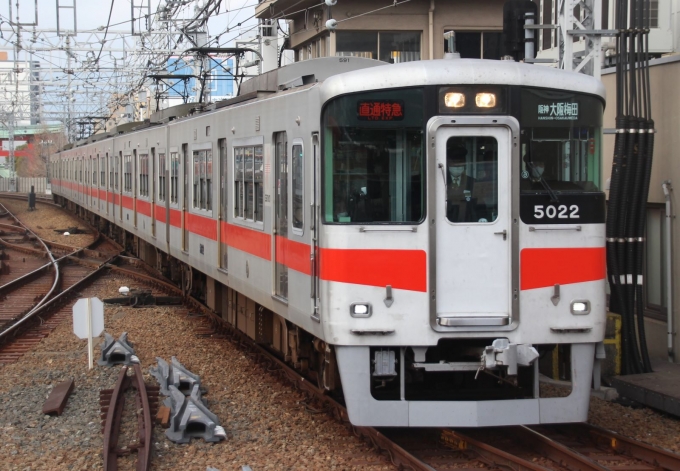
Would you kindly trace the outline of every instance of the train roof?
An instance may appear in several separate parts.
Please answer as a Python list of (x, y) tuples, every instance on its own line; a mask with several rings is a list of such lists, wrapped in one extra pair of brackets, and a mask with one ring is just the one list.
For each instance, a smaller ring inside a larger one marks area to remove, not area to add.
[(340, 57), (332, 56), (296, 62), (264, 73), (242, 83), (239, 90), (239, 95), (260, 91), (267, 91), (276, 92), (315, 82), (321, 82), (335, 75), (366, 68), (370, 68), (387, 64), (386, 62), (359, 57)]
[(506, 61), (471, 59), (442, 59), (440, 60), (416, 61), (368, 68), (332, 76), (325, 80), (321, 88), (321, 98), (323, 103), (334, 97), (350, 93), (382, 89), (430, 85), (473, 84), (500, 85), (513, 85), (559, 89), (595, 95), (606, 99), (605, 87), (600, 80), (580, 73), (570, 72), (549, 67)]

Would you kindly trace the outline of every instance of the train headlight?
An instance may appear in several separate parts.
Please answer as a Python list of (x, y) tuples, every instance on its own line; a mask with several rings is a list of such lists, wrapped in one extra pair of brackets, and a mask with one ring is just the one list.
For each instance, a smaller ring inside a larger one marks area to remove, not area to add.
[(482, 108), (492, 108), (496, 106), (496, 95), (493, 93), (477, 93), (475, 100), (476, 106)]
[(371, 316), (372, 312), (370, 303), (354, 303), (350, 305), (350, 315), (353, 317), (361, 317), (363, 318)]
[(450, 108), (461, 108), (465, 106), (465, 94), (458, 92), (450, 92), (445, 94), (444, 99), (445, 105)]
[(507, 106), (505, 98), (506, 88), (498, 85), (469, 85), (444, 86), (439, 88), (438, 96), (438, 103), (439, 113), (446, 115), (463, 113), (468, 114), (495, 114), (502, 115), (507, 114)]
[(590, 302), (586, 300), (576, 300), (572, 302), (570, 308), (572, 314), (577, 315), (585, 315), (590, 313)]

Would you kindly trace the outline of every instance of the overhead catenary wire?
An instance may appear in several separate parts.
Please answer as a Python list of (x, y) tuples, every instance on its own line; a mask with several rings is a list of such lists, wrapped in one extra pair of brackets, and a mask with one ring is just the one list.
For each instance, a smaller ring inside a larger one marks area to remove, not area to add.
[[(207, 44), (222, 47), (245, 36), (262, 25), (248, 25), (256, 16), (255, 12), (242, 15), (243, 11), (254, 7), (258, 3), (251, 0), (239, 0), (232, 9), (228, 0), (210, 0), (201, 4), (192, 12), (195, 2), (168, 2), (154, 12), (137, 15), (123, 21), (112, 22), (113, 16), (114, 0), (110, 0), (108, 17), (105, 24), (96, 28), (81, 29), (71, 37), (71, 51), (79, 47), (83, 50), (92, 49), (84, 58), (79, 52), (71, 52), (72, 65), (67, 68), (59, 63), (66, 52), (63, 41), (64, 36), (45, 30), (36, 35), (35, 28), (16, 27), (9, 21), (3, 23), (3, 32), (10, 31), (11, 39), (2, 39), (14, 46), (19, 39), (25, 44), (23, 51), (39, 61), (49, 64), (50, 83), (41, 85), (40, 98), (48, 108), (40, 112), (47, 117), (45, 123), (63, 119), (56, 104), (60, 100), (72, 100), (67, 83), (84, 85), (90, 89), (83, 94), (92, 103), (84, 104), (74, 103), (73, 120), (82, 115), (106, 115), (112, 117), (118, 107), (125, 105), (131, 96), (150, 84), (145, 72), (162, 69), (170, 73), (182, 65), (178, 61), (174, 65), (168, 61), (173, 56), (179, 59), (185, 59), (189, 56), (181, 51), (179, 46), (190, 39), (192, 30), (200, 26), (205, 28), (208, 39)], [(315, 3), (303, 9), (299, 9), (299, 2), (294, 2), (283, 10), (274, 12), (270, 21), (278, 23), (301, 11), (322, 7), (326, 2)], [(136, 35), (113, 31), (114, 27), (146, 20), (150, 34), (144, 33), (136, 39)], [(214, 35), (208, 34), (207, 20), (227, 15), (227, 25)], [(164, 29), (169, 31), (168, 36), (159, 43), (153, 36)], [(372, 12), (395, 7), (410, 0), (391, 3)], [(164, 45), (160, 49), (176, 49), (173, 54), (157, 53), (160, 44)], [(81, 34), (97, 35), (91, 41), (83, 43)], [(278, 28), (279, 32), (276, 36), (284, 39), (291, 34)], [(19, 36), (31, 34), (33, 41), (23, 41)], [(135, 38), (137, 43), (133, 46), (123, 42)], [(108, 52), (112, 47), (123, 50), (114, 54)], [(40, 47), (44, 50), (52, 48), (51, 52), (39, 52)], [(93, 105), (99, 100), (100, 106)], [(202, 70), (204, 74), (210, 71)]]
[[(166, 61), (172, 55), (186, 56), (182, 52), (166, 55), (154, 53), (159, 44), (151, 41), (152, 36), (140, 36), (138, 42), (139, 50), (122, 44), (123, 54), (103, 54), (104, 47), (110, 48), (113, 41), (134, 37), (118, 33), (110, 39), (110, 28), (117, 25), (145, 19), (155, 31), (163, 26), (156, 27), (161, 20), (158, 10), (155, 14), (144, 15), (121, 22), (113, 23), (108, 19), (106, 27), (78, 31), (75, 35), (70, 35), (72, 48), (81, 34), (98, 34), (94, 40), (103, 44), (84, 43), (81, 49), (94, 49), (92, 53), (88, 52), (85, 58), (76, 53), (70, 55), (74, 63), (68, 69), (61, 64), (60, 56), (64, 56), (66, 49), (63, 45), (63, 37), (45, 30), (35, 33), (26, 28), (14, 28), (8, 21), (4, 31), (10, 31), (12, 38), (2, 38), (5, 42), (13, 45), (19, 40), (18, 35), (31, 34), (33, 41), (27, 42), (28, 48), (22, 49), (34, 59), (49, 65), (48, 70), (41, 68), (41, 72), (50, 74), (49, 84), (41, 85), (41, 100), (55, 111), (59, 99), (70, 99), (64, 88), (68, 75), (72, 84), (87, 85), (95, 99), (90, 101), (102, 103), (101, 112), (92, 110), (92, 104), (79, 106), (76, 115), (110, 115), (117, 106), (125, 103), (125, 96), (129, 96), (146, 85), (142, 79), (149, 67), (172, 69), (176, 67)], [(225, 11), (211, 10), (211, 18), (233, 12), (253, 7), (253, 3), (247, 0), (241, 6)], [(184, 39), (184, 34), (177, 31), (168, 35), (170, 43), (161, 49), (175, 48)], [(169, 8), (171, 15), (180, 14), (186, 5), (175, 2), (176, 7)], [(31, 42), (38, 48), (42, 47), (45, 52), (31, 51)], [(187, 20), (171, 18), (171, 24), (187, 22)], [(220, 42), (229, 41), (229, 37), (223, 35)], [(243, 34), (243, 27), (233, 32)], [(208, 8), (213, 5), (217, 2), (208, 2)], [(97, 98), (107, 93), (109, 97)], [(51, 116), (49, 111), (45, 111), (45, 116)], [(47, 121), (55, 122), (54, 117)], [(141, 67), (142, 61), (147, 68)], [(53, 48), (51, 53), (49, 47)]]

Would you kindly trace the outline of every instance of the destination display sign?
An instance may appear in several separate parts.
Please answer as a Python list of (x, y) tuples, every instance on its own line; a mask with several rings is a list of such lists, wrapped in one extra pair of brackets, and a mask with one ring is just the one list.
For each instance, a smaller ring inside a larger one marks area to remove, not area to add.
[(404, 119), (404, 102), (401, 100), (362, 100), (357, 103), (357, 119), (363, 121), (400, 121)]
[(537, 119), (541, 121), (579, 120), (579, 104), (574, 102), (554, 102), (546, 104), (537, 104)]

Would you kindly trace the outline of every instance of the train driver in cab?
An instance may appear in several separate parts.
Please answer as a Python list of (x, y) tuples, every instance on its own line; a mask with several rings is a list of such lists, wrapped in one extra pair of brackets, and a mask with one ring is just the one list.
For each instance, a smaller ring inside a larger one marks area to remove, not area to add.
[[(466, 148), (458, 144), (447, 145), (447, 219), (452, 222), (456, 223), (469, 222), (477, 222), (477, 199), (475, 193), (475, 186), (476, 180), (471, 176), (467, 174)], [(452, 144), (450, 140), (447, 144)]]

